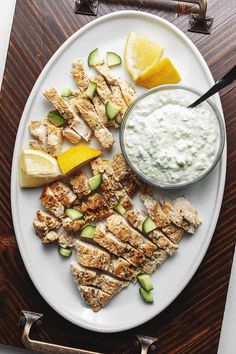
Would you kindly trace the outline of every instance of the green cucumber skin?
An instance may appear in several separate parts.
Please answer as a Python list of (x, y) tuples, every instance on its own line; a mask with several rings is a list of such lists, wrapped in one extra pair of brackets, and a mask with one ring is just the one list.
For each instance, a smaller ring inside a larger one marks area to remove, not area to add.
[(151, 292), (147, 292), (145, 289), (141, 288), (139, 288), (139, 291), (140, 295), (145, 302), (151, 304), (154, 302), (152, 293)]
[(93, 191), (97, 190), (100, 186), (102, 182), (102, 174), (97, 174), (99, 175), (96, 175), (92, 177), (88, 180), (89, 188), (90, 186), (91, 191)]
[(126, 209), (119, 203), (115, 208), (115, 209), (120, 215), (124, 215), (126, 213)]
[(88, 225), (86, 226), (82, 229), (80, 233), (80, 237), (85, 238), (87, 238), (92, 239), (94, 235), (96, 228), (96, 227), (92, 225)]
[(77, 220), (81, 220), (83, 218), (83, 214), (79, 211), (75, 209), (69, 208), (67, 210), (66, 208), (65, 214), (69, 217), (74, 221)]
[(72, 250), (68, 248), (59, 247), (58, 250), (59, 254), (64, 257), (70, 257), (72, 254)]
[(150, 217), (147, 217), (143, 223), (142, 228), (143, 233), (146, 235), (150, 232), (156, 229), (157, 227), (153, 221)]
[(96, 49), (95, 49), (89, 54), (88, 59), (88, 66), (91, 67), (92, 67), (98, 64), (100, 60), (99, 59), (99, 52), (97, 47)]
[(47, 116), (47, 117), (50, 121), (52, 123), (56, 126), (58, 127), (61, 126), (66, 123), (66, 121), (59, 113), (55, 112), (49, 112)]
[(143, 289), (149, 292), (150, 291), (154, 289), (151, 279), (150, 275), (146, 274), (142, 274), (137, 277), (137, 278), (140, 285)]
[(87, 90), (85, 94), (85, 97), (91, 100), (92, 100), (96, 92), (97, 84), (93, 82), (90, 82)]
[(70, 98), (68, 97), (72, 96), (73, 93), (71, 89), (70, 88), (66, 88), (62, 91), (61, 96), (65, 98)]
[(105, 107), (106, 112), (107, 116), (110, 120), (112, 120), (118, 115), (120, 111), (120, 107), (116, 106), (116, 105), (109, 101), (107, 101)]
[(115, 66), (122, 64), (122, 60), (120, 56), (117, 53), (113, 52), (107, 52), (107, 63), (108, 67), (112, 67)]

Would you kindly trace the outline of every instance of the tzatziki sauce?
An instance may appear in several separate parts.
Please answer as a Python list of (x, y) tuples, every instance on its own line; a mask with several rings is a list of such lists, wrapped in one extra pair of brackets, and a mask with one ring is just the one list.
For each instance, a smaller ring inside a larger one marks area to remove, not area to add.
[(132, 108), (127, 118), (126, 127), (124, 133), (124, 141), (126, 152), (131, 163), (138, 170), (149, 180), (166, 184), (179, 184), (194, 180), (204, 174), (212, 165), (219, 150), (220, 142), (220, 127), (215, 112), (209, 104), (205, 102), (195, 108), (186, 108), (198, 98), (194, 93), (181, 89), (169, 89), (171, 90), (156, 91), (140, 99)]

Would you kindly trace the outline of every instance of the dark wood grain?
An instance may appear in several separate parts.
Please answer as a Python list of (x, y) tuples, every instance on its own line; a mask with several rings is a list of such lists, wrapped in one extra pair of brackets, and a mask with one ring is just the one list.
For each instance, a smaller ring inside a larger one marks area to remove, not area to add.
[[(192, 280), (174, 302), (157, 317), (137, 329), (119, 334), (95, 334), (70, 324), (51, 309), (40, 296), (29, 278), (20, 256), (13, 230), (10, 205), (10, 184), (11, 162), (16, 132), (26, 100), (36, 80), (47, 61), (62, 43), (73, 33), (94, 18), (85, 16), (73, 14), (74, 0), (18, 0), (15, 14), (2, 90), (0, 98), (0, 160), (1, 164), (0, 173), (0, 343), (21, 346), (21, 332), (17, 325), (21, 309), (27, 309), (45, 314), (44, 330), (35, 336), (47, 341), (91, 349), (107, 353), (133, 353), (132, 341), (134, 333), (141, 333), (159, 338), (159, 353), (187, 354), (200, 353), (215, 354), (217, 350), (235, 242), (236, 180), (236, 85), (224, 90), (221, 95), (226, 121), (228, 144), (228, 162), (226, 186), (220, 218), (210, 247), (201, 265)], [(154, 1), (101, 1), (99, 16), (116, 10), (127, 9), (145, 10), (162, 16), (168, 19), (187, 34), (200, 50), (217, 79), (235, 63), (236, 53), (236, 0), (210, 0), (209, 13), (214, 16), (214, 28), (210, 36), (187, 32), (188, 16), (182, 16), (179, 12), (189, 13), (189, 6), (181, 6), (172, 1), (156, 1), (158, 8), (154, 6)]]

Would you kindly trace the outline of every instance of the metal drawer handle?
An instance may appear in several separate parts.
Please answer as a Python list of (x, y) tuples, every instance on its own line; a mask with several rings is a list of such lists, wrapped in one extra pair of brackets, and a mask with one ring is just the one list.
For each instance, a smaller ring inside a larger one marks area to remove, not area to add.
[[(40, 352), (54, 354), (52, 353), (59, 354), (101, 354), (101, 353), (68, 347), (33, 340), (29, 338), (30, 332), (32, 325), (37, 327), (41, 327), (42, 322), (41, 321), (43, 314), (36, 313), (27, 311), (22, 311), (21, 314), (19, 324), (23, 328), (22, 341), (23, 345), (27, 348), (36, 351)], [(136, 345), (137, 349), (140, 354), (146, 354), (150, 351), (150, 354), (157, 354), (156, 347), (157, 338), (154, 338), (141, 335), (136, 335), (138, 339), (138, 345)]]
[[(171, 0), (174, 1), (182, 2), (186, 3), (195, 4), (199, 6), (199, 10), (198, 14), (191, 14), (190, 17), (188, 30), (194, 32), (196, 32), (206, 34), (210, 34), (212, 29), (213, 22), (213, 18), (212, 17), (208, 17), (206, 16), (207, 8), (207, 0)], [(75, 8), (74, 12), (78, 14), (89, 15), (97, 16), (97, 13), (99, 2), (99, 0), (76, 0), (75, 3)]]

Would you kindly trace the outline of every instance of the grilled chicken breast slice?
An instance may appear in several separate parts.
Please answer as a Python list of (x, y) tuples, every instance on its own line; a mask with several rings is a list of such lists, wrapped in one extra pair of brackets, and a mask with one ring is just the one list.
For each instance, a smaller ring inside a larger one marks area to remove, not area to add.
[(47, 127), (42, 121), (38, 121), (34, 120), (36, 121), (31, 121), (28, 128), (30, 133), (37, 141), (41, 147), (44, 151), (47, 151), (47, 147), (48, 131)]
[(88, 99), (81, 97), (79, 97), (76, 102), (76, 105), (80, 113), (84, 119), (93, 131), (96, 138), (97, 138), (101, 145), (104, 149), (110, 149), (114, 143), (114, 139), (112, 133), (104, 126), (95, 109), (93, 105)]
[(74, 234), (70, 233), (65, 230), (61, 230), (63, 231), (59, 234), (58, 242), (61, 247), (66, 248), (72, 248), (74, 247), (76, 242), (76, 238), (75, 238)]
[(82, 205), (81, 211), (85, 214), (87, 219), (94, 221), (106, 219), (113, 213), (109, 206), (106, 202), (99, 194), (95, 193), (91, 195), (87, 198), (87, 200)]
[(136, 209), (131, 209), (133, 210), (129, 210), (125, 213), (125, 217), (132, 226), (142, 232), (143, 232), (143, 224), (147, 217), (147, 216), (142, 210)]
[(113, 85), (116, 84), (117, 79), (114, 76), (112, 71), (111, 70), (104, 61), (102, 61), (96, 65), (95, 66), (95, 67), (99, 74), (103, 76), (106, 81), (109, 85)]
[(147, 273), (153, 273), (158, 267), (162, 265), (165, 260), (167, 259), (168, 255), (165, 251), (161, 249), (156, 249), (158, 250), (155, 250), (151, 258), (146, 261), (141, 267), (141, 271)]
[(44, 188), (42, 193), (40, 197), (40, 200), (44, 207), (57, 217), (59, 218), (63, 217), (65, 209), (62, 203), (55, 197), (53, 192), (49, 186), (48, 186)]
[(68, 127), (64, 127), (62, 130), (62, 134), (64, 138), (70, 142), (72, 144), (77, 144), (81, 141), (82, 137), (72, 129)]
[(62, 225), (65, 231), (69, 233), (75, 233), (81, 230), (83, 226), (84, 226), (86, 221), (84, 219), (78, 220), (72, 220), (71, 218), (67, 217), (62, 219)]
[(201, 223), (201, 221), (198, 215), (198, 214), (197, 210), (193, 207), (189, 201), (183, 197), (182, 197), (175, 199), (172, 204), (174, 209), (178, 211), (183, 217), (185, 219), (191, 224), (195, 227), (198, 227)]
[(77, 60), (79, 61), (75, 61), (72, 65), (72, 68), (71, 73), (78, 87), (83, 94), (87, 89), (89, 85), (89, 78), (86, 73), (82, 60)]
[(82, 137), (87, 141), (90, 141), (92, 135), (92, 131), (91, 130), (87, 125), (76, 113), (69, 104), (69, 103), (62, 98), (58, 93), (55, 88), (50, 88), (52, 89), (47, 90), (43, 93), (46, 98), (51, 102), (58, 111), (68, 122), (69, 126), (73, 129)]
[(126, 103), (128, 107), (130, 106), (137, 96), (135, 91), (131, 84), (125, 80), (121, 78), (120, 77), (117, 81), (118, 85), (119, 85), (123, 96)]
[(91, 192), (91, 190), (89, 186), (87, 175), (82, 171), (76, 175), (71, 177), (70, 180), (70, 185), (72, 186), (73, 192), (77, 195), (79, 199), (89, 195)]
[(147, 209), (148, 213), (153, 220), (157, 226), (157, 227), (162, 228), (167, 226), (171, 224), (171, 222), (167, 215), (166, 214), (162, 209), (160, 203), (153, 199), (150, 195), (146, 194), (142, 194), (140, 197), (141, 200), (144, 204)]
[(116, 118), (117, 123), (120, 125), (123, 119), (124, 115), (126, 112), (128, 108), (128, 107), (122, 95), (122, 93), (120, 87), (117, 85), (112, 85), (110, 86), (113, 96), (113, 100), (116, 105), (120, 107), (120, 113)]
[(169, 226), (162, 228), (162, 230), (167, 237), (168, 235), (168, 237), (171, 241), (175, 243), (179, 243), (183, 236), (185, 231), (177, 226), (173, 224), (170, 224)]
[(42, 243), (46, 244), (56, 242), (59, 236), (54, 230), (58, 229), (60, 227), (61, 223), (59, 220), (52, 216), (40, 210), (39, 209), (36, 213), (36, 218), (33, 222), (33, 224), (36, 234), (42, 239)]
[(91, 270), (84, 267), (75, 262), (72, 262), (71, 265), (72, 274), (75, 282), (77, 286), (83, 285), (88, 286), (93, 286), (103, 291), (108, 294), (113, 295), (117, 294), (118, 292), (129, 285), (129, 282), (125, 281), (119, 280), (107, 274), (96, 272), (98, 271)]
[(156, 249), (157, 247), (150, 241), (137, 231), (130, 227), (122, 216), (118, 215), (111, 215), (107, 220), (106, 226), (108, 230), (114, 234), (117, 238), (124, 242), (127, 242), (134, 247), (142, 251), (145, 256), (150, 257), (151, 257), (153, 253)]
[(105, 106), (101, 98), (96, 94), (95, 94), (92, 100), (92, 102), (99, 118), (102, 124), (106, 126), (109, 125), (109, 121), (105, 110)]
[(62, 129), (54, 126), (52, 124), (48, 124), (47, 127), (48, 134), (47, 145), (47, 152), (52, 155), (56, 157), (59, 155), (62, 149), (63, 141)]
[(30, 141), (29, 139), (29, 145), (31, 149), (42, 151), (45, 151), (37, 140), (35, 140), (31, 139)]
[(90, 286), (79, 286), (79, 289), (82, 296), (86, 303), (91, 307), (94, 312), (97, 312), (102, 308), (109, 302), (112, 297), (112, 295), (108, 294), (97, 288)]
[(50, 187), (54, 195), (60, 203), (64, 205), (66, 208), (70, 208), (72, 204), (73, 204), (77, 197), (69, 187), (63, 183), (59, 181), (58, 181), (51, 184)]

